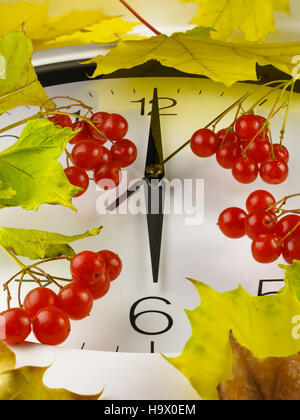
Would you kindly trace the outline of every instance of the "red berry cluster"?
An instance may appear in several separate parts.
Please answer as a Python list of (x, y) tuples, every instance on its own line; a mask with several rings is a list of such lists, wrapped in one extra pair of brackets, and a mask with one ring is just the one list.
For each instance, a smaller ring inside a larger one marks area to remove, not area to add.
[(266, 264), (275, 262), (282, 254), (288, 264), (292, 264), (294, 260), (300, 260), (300, 216), (295, 214), (290, 214), (286, 215), (281, 218), (277, 217), (275, 212), (276, 208), (276, 201), (272, 194), (267, 191), (259, 190), (252, 193), (248, 198), (246, 203), (247, 213), (242, 209), (234, 207), (224, 210), (219, 217), (218, 224), (220, 229), (224, 235), (230, 238), (235, 239), (241, 238), (247, 235), (252, 241), (252, 255), (257, 262)]
[[(49, 120), (63, 128), (70, 127), (75, 131), (81, 130), (70, 142), (74, 147), (71, 153), (71, 160), (74, 166), (66, 168), (65, 172), (71, 184), (83, 189), (84, 190), (74, 197), (81, 197), (88, 189), (90, 180), (87, 172), (93, 171), (93, 177), (96, 184), (105, 190), (117, 187), (121, 183), (122, 169), (128, 167), (135, 162), (138, 153), (136, 145), (132, 141), (125, 139), (129, 126), (127, 121), (123, 116), (116, 114), (110, 114), (103, 112), (99, 112), (92, 115), (90, 120), (99, 131), (98, 131), (90, 124), (84, 120), (73, 123), (70, 117), (66, 115), (55, 115)], [(110, 150), (104, 146), (109, 140), (113, 144)]]
[(43, 344), (52, 346), (62, 344), (69, 336), (71, 329), (70, 320), (81, 320), (89, 316), (93, 307), (93, 301), (102, 298), (108, 293), (112, 281), (118, 278), (122, 270), (122, 262), (118, 255), (110, 251), (101, 251), (97, 253), (86, 251), (75, 256), (71, 261), (71, 267), (72, 281), (66, 286), (61, 289), (58, 295), (53, 291), (44, 287), (37, 288), (28, 293), (24, 301), (23, 308), (14, 308), (0, 314), (0, 338), (12, 345), (23, 343), (33, 331), (38, 341)]
[(289, 153), (286, 147), (280, 144), (271, 144), (268, 130), (266, 126), (267, 120), (261, 116), (250, 114), (245, 114), (238, 119), (235, 124), (235, 130), (231, 129), (224, 129), (216, 133), (214, 131), (207, 129), (198, 130), (193, 136), (191, 140), (191, 148), (194, 154), (199, 157), (206, 158), (216, 155), (217, 161), (223, 168), (231, 170), (234, 177), (238, 182), (245, 184), (249, 184), (253, 182), (257, 179), (259, 174), (264, 182), (275, 185), (285, 182), (288, 177), (289, 171), (288, 163), (289, 161)]

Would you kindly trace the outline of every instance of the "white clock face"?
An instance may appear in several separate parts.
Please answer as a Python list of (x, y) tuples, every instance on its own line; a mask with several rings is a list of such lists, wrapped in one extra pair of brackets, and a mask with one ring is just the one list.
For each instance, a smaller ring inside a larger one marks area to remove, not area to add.
[[(245, 207), (245, 201), (249, 194), (257, 189), (266, 189), (280, 199), (285, 195), (299, 192), (298, 170), (300, 162), (298, 150), (298, 115), (300, 103), (296, 94), (289, 117), (286, 139), (291, 153), (290, 176), (286, 183), (278, 187), (269, 186), (260, 181), (247, 186), (238, 184), (230, 173), (218, 166), (214, 157), (204, 160), (196, 158), (188, 146), (165, 165), (166, 177), (169, 181), (199, 180), (198, 187), (192, 195), (187, 193), (187, 200), (197, 199), (197, 215), (186, 214), (165, 214), (159, 277), (157, 285), (153, 281), (146, 215), (132, 214), (132, 210), (140, 205), (135, 195), (130, 198), (131, 214), (99, 214), (99, 208), (104, 209), (103, 193), (92, 184), (87, 194), (74, 201), (77, 214), (63, 207), (43, 205), (37, 213), (16, 208), (1, 210), (1, 226), (45, 230), (69, 235), (80, 233), (97, 226), (105, 226), (99, 237), (85, 240), (74, 245), (75, 251), (110, 249), (118, 253), (123, 260), (124, 268), (121, 276), (112, 286), (110, 293), (103, 299), (95, 303), (92, 315), (83, 321), (73, 323), (71, 335), (63, 347), (108, 351), (135, 352), (181, 352), (192, 331), (184, 309), (192, 309), (200, 304), (199, 297), (187, 277), (199, 280), (222, 292), (235, 288), (240, 284), (253, 295), (257, 294), (261, 280), (280, 280), (282, 274), (277, 264), (261, 265), (252, 260), (249, 239), (229, 240), (221, 234), (216, 224), (220, 213), (227, 207)], [(253, 89), (253, 85), (240, 84), (228, 89), (207, 79), (187, 78), (134, 78), (88, 81), (62, 85), (46, 88), (49, 96), (69, 96), (80, 99), (97, 110), (120, 113), (128, 119), (130, 127), (128, 137), (138, 145), (139, 155), (134, 165), (127, 170), (128, 180), (141, 179), (144, 175), (149, 135), (151, 104), (154, 88), (158, 89), (161, 118), (163, 150), (165, 159), (190, 138), (197, 129), (202, 128), (246, 92)], [(4, 126), (33, 114), (34, 109), (20, 108), (1, 117), (1, 125)], [(17, 269), (2, 252), (0, 258), (2, 281), (11, 277)], [(54, 263), (49, 265), (48, 271), (68, 277), (68, 266), (64, 263)], [(275, 291), (282, 286), (281, 282), (268, 283), (262, 293)], [(279, 133), (282, 115), (277, 115), (272, 126), (274, 133)], [(7, 148), (13, 140), (2, 138), (0, 147)], [(119, 213), (126, 213), (127, 200), (119, 209)], [(233, 121), (229, 117), (219, 128), (224, 128)], [(17, 136), (22, 132), (19, 128), (9, 134)], [(35, 286), (27, 283), (23, 294)], [(266, 114), (266, 104), (261, 108), (262, 114)], [(181, 201), (179, 195), (172, 193), (176, 200)], [(1, 309), (5, 308), (2, 294)], [(65, 160), (63, 156), (60, 161), (65, 165)]]

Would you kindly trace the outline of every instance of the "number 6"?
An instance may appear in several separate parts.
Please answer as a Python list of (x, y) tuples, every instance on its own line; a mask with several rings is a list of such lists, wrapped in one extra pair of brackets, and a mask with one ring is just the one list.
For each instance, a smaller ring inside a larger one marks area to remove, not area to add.
[[(141, 334), (146, 335), (152, 336), (159, 335), (163, 334), (169, 331), (173, 326), (174, 322), (171, 316), (165, 312), (153, 310), (151, 311), (144, 311), (137, 314), (135, 314), (135, 312), (139, 304), (145, 301), (150, 300), (158, 300), (163, 301), (166, 305), (171, 305), (171, 303), (167, 300), (163, 298), (157, 297), (149, 297), (138, 300), (132, 307), (130, 311), (130, 322), (134, 330)], [(163, 331), (153, 332), (147, 332), (140, 329), (137, 325), (137, 320), (142, 316), (147, 314), (159, 314), (164, 316), (168, 321), (168, 325)]]

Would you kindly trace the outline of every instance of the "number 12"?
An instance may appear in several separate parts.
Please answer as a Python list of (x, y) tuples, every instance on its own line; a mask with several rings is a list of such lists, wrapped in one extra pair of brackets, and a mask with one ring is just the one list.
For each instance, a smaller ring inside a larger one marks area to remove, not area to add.
[[(160, 97), (159, 100), (162, 101), (162, 100), (170, 102), (170, 104), (162, 107), (161, 106), (160, 111), (161, 111), (175, 107), (178, 103), (175, 99), (166, 97)], [(140, 103), (141, 105), (141, 116), (145, 116), (146, 114), (146, 105), (147, 103), (146, 98), (143, 98), (143, 99), (136, 101), (131, 101), (131, 103)], [(179, 114), (173, 113), (162, 113), (159, 115), (164, 116), (176, 116)], [(146, 115), (151, 116), (152, 112), (151, 111)], [(150, 106), (153, 102), (153, 100), (149, 101)]]

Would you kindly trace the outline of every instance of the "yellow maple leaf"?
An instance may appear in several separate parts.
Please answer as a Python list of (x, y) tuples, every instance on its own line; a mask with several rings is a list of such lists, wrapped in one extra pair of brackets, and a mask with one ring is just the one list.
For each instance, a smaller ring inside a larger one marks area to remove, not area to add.
[(0, 36), (7, 33), (19, 30), (23, 28), (28, 36), (33, 41), (35, 48), (39, 50), (44, 49), (86, 44), (114, 42), (118, 40), (120, 34), (124, 34), (130, 32), (137, 23), (126, 22), (119, 17), (111, 16), (106, 15), (101, 9), (95, 10), (75, 10), (72, 1), (65, 5), (65, 12), (61, 14), (55, 12), (58, 6), (58, 0), (50, 2), (49, 0), (42, 1), (32, 0), (29, 2), (22, 0), (16, 2), (6, 1), (0, 1), (0, 16), (5, 16), (5, 19), (1, 19)]
[(51, 389), (45, 386), (43, 382), (43, 378), (48, 368), (32, 367), (24, 367), (19, 369), (15, 369), (16, 365), (16, 358), (14, 353), (0, 340), (0, 400), (24, 400), (26, 401), (35, 400), (97, 400), (100, 398), (101, 394), (90, 396), (79, 395), (63, 389)]
[(241, 286), (236, 290), (222, 294), (217, 292), (203, 283), (193, 281), (201, 298), (201, 305), (193, 311), (187, 311), (193, 332), (182, 354), (176, 359), (166, 359), (180, 371), (184, 374), (202, 398), (206, 400), (218, 400), (218, 393), (217, 389), (220, 383), (225, 383), (232, 378), (233, 357), (229, 337), (230, 330), (238, 342), (244, 347), (250, 350), (255, 357), (262, 360), (270, 357), (283, 358), (297, 354), (300, 350), (300, 340), (295, 339), (293, 333), (294, 326), (293, 319), (300, 314), (300, 304), (293, 287), (289, 284), (278, 294), (273, 296), (257, 297), (250, 296)]
[(274, 10), (287, 13), (289, 12), (289, 0), (213, 0), (180, 0), (184, 3), (193, 1), (199, 4), (199, 9), (197, 15), (193, 18), (192, 22), (199, 26), (209, 27), (215, 29), (215, 32), (211, 32), (212, 39), (225, 40), (235, 31), (239, 29), (244, 32), (246, 41), (257, 42), (264, 42), (269, 32), (276, 32), (274, 17)]
[(0, 32), (0, 36), (12, 32), (21, 30), (23, 25), (25, 26), (27, 32), (30, 36), (42, 32), (47, 24), (48, 18), (49, 0), (37, 3), (30, 2), (19, 0), (15, 2), (0, 1), (0, 13), (1, 19)]
[(3, 69), (0, 65), (0, 72), (3, 76), (0, 76), (0, 114), (22, 105), (36, 105), (41, 106), (47, 102), (47, 107), (51, 110), (55, 108), (55, 104), (50, 100), (42, 87), (38, 79), (31, 62), (33, 51), (33, 46), (31, 40), (22, 32), (12, 32), (0, 37), (0, 56), (3, 60)]
[[(128, 22), (120, 18), (116, 17), (117, 18), (107, 19), (101, 22), (77, 31), (69, 35), (60, 36), (47, 41), (34, 41), (36, 51), (37, 50), (48, 49), (80, 45), (113, 43), (121, 39), (123, 34), (129, 33), (139, 23)], [(137, 37), (133, 38), (137, 40)]]
[(200, 27), (185, 33), (176, 33), (169, 37), (163, 35), (140, 41), (120, 41), (117, 47), (105, 56), (101, 55), (89, 61), (98, 64), (93, 77), (103, 74), (109, 74), (122, 68), (128, 69), (142, 64), (151, 60), (157, 60), (166, 66), (175, 68), (183, 72), (204, 75), (217, 82), (223, 82), (227, 87), (238, 81), (249, 80), (257, 80), (257, 63), (262, 66), (271, 64), (286, 73), (292, 74), (293, 69), (292, 58), (300, 53), (300, 42), (296, 43), (256, 45), (214, 41), (209, 38), (209, 29)]

